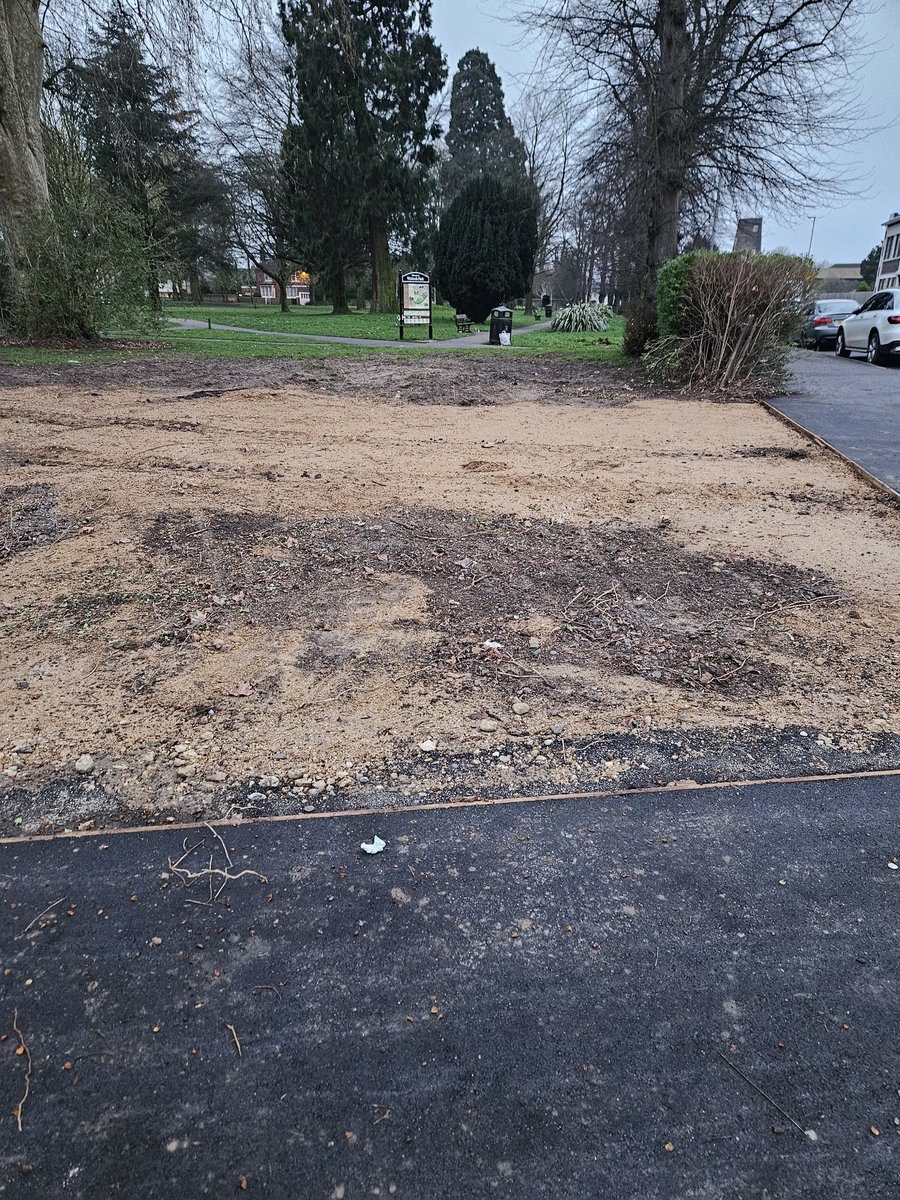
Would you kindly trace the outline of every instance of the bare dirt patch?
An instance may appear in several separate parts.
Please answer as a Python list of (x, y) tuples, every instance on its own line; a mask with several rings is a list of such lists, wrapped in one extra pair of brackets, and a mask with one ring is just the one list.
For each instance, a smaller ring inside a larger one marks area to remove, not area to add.
[(0, 366), (0, 386), (41, 386), (49, 378), (66, 387), (102, 389), (139, 389), (147, 400), (166, 404), (205, 399), (219, 399), (231, 393), (266, 387), (297, 387), (331, 396), (371, 395), (379, 399), (426, 406), (483, 407), (525, 402), (618, 406), (651, 390), (639, 365), (601, 366), (560, 356), (499, 358), (500, 353), (443, 354), (429, 351), (411, 361), (388, 354), (366, 357), (295, 360), (273, 359), (134, 358), (122, 363), (61, 365), (52, 368)]
[[(38, 547), (54, 543), (67, 534), (70, 522), (58, 513), (56, 503), (56, 490), (52, 485), (35, 483), (18, 487), (11, 487), (0, 490), (0, 563), (16, 554)], [(6, 461), (7, 465), (14, 461), (11, 454)]]
[(44, 815), (86, 811), (83, 789), (97, 788), (97, 811), (191, 812), (227, 796), (227, 809), (258, 806), (277, 794), (285, 805), (332, 805), (372, 788), (378, 771), (403, 782), (409, 755), (425, 757), (452, 783), (465, 756), (492, 754), (508, 787), (632, 778), (651, 750), (616, 751), (608, 740), (633, 730), (640, 737), (752, 736), (757, 761), (764, 731), (804, 730), (821, 750), (865, 751), (899, 731), (900, 523), (897, 512), (845, 468), (755, 407), (643, 398), (626, 405), (585, 404), (580, 380), (558, 394), (556, 369), (526, 368), (535, 399), (475, 406), (415, 404), (396, 397), (415, 382), (418, 363), (394, 363), (395, 391), (388, 396), (296, 385), (204, 388), (196, 378), (112, 390), (91, 379), (0, 391), (0, 441), (6, 448), (0, 733), (4, 786), (20, 798), (71, 774), (77, 755), (91, 753), (95, 770)]

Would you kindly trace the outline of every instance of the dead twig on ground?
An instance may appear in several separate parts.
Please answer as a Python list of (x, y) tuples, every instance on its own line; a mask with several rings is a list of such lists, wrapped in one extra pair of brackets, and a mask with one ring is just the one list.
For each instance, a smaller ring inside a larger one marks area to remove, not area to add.
[(170, 867), (173, 869), (177, 868), (188, 856), (204, 844), (205, 839), (202, 839), (190, 847), (187, 847), (187, 837), (183, 841), (183, 848), (184, 852), (180, 858), (173, 863), (170, 860)]
[(227, 1028), (231, 1033), (239, 1058), (242, 1058), (242, 1047), (235, 1028), (233, 1024), (225, 1023)]
[(283, 999), (281, 991), (274, 985), (266, 984), (268, 985), (257, 985), (252, 988), (253, 991), (262, 990), (269, 990), (275, 993), (279, 1000)]
[(233, 864), (230, 854), (221, 836), (215, 828), (206, 822), (206, 826), (217, 840), (222, 847), (226, 860), (227, 865), (230, 869), (233, 865)]
[(806, 1130), (770, 1096), (754, 1082), (721, 1051), (717, 1051), (720, 1058), (752, 1088), (765, 1099), (787, 1120), (802, 1133), (806, 1136)]
[(714, 676), (714, 682), (720, 683), (737, 674), (741, 671), (749, 660), (745, 657), (744, 660), (735, 668), (721, 675)]
[[(169, 870), (188, 887), (200, 880), (206, 879), (209, 884), (209, 898), (204, 901), (189, 899), (189, 903), (206, 906), (211, 904), (217, 899), (228, 884), (250, 875), (263, 883), (267, 882), (266, 877), (253, 869), (234, 870), (234, 863), (221, 835), (208, 822), (206, 826), (219, 843), (225, 856), (225, 868), (214, 867), (214, 856), (210, 856), (209, 865), (198, 871), (193, 871), (181, 864), (206, 842), (204, 838), (190, 847), (186, 846), (187, 838), (183, 843), (184, 853), (175, 861), (168, 859)], [(214, 879), (221, 879), (220, 885), (214, 890), (213, 883)]]
[(13, 1028), (19, 1039), (19, 1046), (16, 1052), (19, 1056), (24, 1056), (26, 1060), (26, 1069), (24, 1077), (24, 1093), (13, 1111), (16, 1118), (18, 1132), (23, 1132), (22, 1112), (30, 1093), (30, 1083), (32, 1071), (32, 1057), (29, 1048), (26, 1043), (23, 1031), (18, 1026), (18, 1009), (14, 1011)]
[(20, 936), (27, 934), (40, 920), (44, 916), (49, 913), (53, 909), (64, 902), (65, 896), (49, 905), (30, 922), (23, 930)]

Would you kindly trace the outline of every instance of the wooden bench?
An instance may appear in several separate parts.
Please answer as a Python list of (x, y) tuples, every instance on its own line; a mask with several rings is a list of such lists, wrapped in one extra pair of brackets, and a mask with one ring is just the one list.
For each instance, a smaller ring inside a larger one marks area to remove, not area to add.
[(465, 314), (457, 313), (455, 317), (456, 328), (458, 333), (471, 333), (472, 321)]

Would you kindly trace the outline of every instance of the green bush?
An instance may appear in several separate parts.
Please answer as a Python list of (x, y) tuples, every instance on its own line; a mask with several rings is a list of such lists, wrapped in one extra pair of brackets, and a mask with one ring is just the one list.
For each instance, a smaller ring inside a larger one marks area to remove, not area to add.
[(583, 301), (571, 304), (560, 310), (554, 318), (550, 327), (552, 332), (605, 332), (613, 315), (612, 309), (607, 305)]
[(29, 338), (93, 339), (111, 328), (150, 329), (154, 327), (147, 305), (148, 260), (132, 212), (111, 198), (87, 167), (74, 131), (66, 125), (45, 129), (44, 138), (50, 188), (49, 205), (22, 230), (5, 318), (12, 331)]
[(657, 277), (657, 291), (656, 314), (657, 333), (660, 337), (677, 336), (683, 331), (683, 317), (685, 306), (685, 294), (694, 264), (704, 251), (692, 251), (666, 261), (659, 270)]
[(868, 292), (872, 290), (869, 285), (865, 280), (861, 280), (855, 289), (856, 292)]
[(696, 252), (666, 264), (660, 275), (659, 302), (666, 311), (659, 313), (660, 338), (644, 357), (650, 374), (659, 381), (691, 388), (730, 388), (736, 385), (752, 393), (770, 393), (780, 385), (786, 374), (788, 338), (798, 325), (814, 273), (808, 260), (779, 254), (761, 255), (738, 252), (727, 254)]

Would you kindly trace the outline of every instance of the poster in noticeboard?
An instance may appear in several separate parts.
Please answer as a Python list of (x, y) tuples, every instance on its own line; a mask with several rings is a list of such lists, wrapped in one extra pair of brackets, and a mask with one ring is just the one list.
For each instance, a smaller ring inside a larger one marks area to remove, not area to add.
[(423, 272), (407, 272), (400, 275), (399, 284), (399, 292), (401, 304), (400, 336), (403, 337), (403, 329), (405, 325), (428, 325), (430, 338), (432, 334), (431, 294), (430, 277)]

